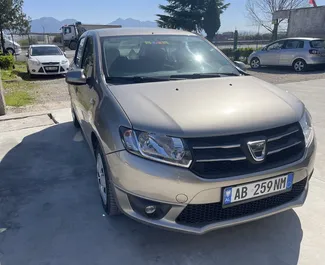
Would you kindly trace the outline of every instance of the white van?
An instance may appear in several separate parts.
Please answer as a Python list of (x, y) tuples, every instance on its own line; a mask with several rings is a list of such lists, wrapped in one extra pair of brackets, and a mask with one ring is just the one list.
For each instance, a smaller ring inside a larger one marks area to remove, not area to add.
[(21, 54), (22, 50), (20, 45), (16, 42), (12, 40), (11, 39), (10, 37), (5, 35), (4, 37), (5, 43), (5, 48), (7, 52), (11, 54), (15, 54), (17, 55)]

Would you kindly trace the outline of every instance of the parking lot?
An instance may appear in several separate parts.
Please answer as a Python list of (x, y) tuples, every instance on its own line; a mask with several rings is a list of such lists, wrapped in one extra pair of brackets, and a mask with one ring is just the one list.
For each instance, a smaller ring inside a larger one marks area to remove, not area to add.
[[(325, 159), (324, 117), (325, 107), (324, 79), (304, 82), (281, 84), (280, 87), (293, 93), (304, 101), (313, 116), (318, 140), (318, 148), (315, 172), (310, 185), (309, 195), (306, 203), (303, 207), (250, 223), (216, 231), (200, 236), (195, 236), (166, 231), (141, 224), (123, 216), (107, 218), (101, 206), (96, 184), (94, 159), (80, 132), (72, 126), (69, 109), (53, 111), (35, 116), (4, 121), (0, 123), (0, 265), (22, 264), (26, 265), (89, 264), (131, 264), (135, 265), (154, 264), (217, 264), (270, 265), (323, 264), (325, 259), (324, 249), (325, 223), (324, 225)], [(269, 77), (270, 73), (262, 73)]]

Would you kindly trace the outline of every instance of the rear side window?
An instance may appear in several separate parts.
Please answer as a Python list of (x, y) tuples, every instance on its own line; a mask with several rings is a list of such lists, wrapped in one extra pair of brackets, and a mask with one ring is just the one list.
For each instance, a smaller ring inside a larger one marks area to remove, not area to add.
[(304, 48), (304, 41), (298, 40), (289, 40), (286, 42), (285, 49), (297, 49)]
[(313, 40), (315, 41), (310, 41), (310, 44), (311, 48), (325, 48), (325, 40)]

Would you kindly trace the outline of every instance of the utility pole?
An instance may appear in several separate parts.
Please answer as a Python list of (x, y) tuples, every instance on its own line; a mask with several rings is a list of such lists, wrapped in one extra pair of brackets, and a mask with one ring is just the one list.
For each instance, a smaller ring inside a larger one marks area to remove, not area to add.
[(0, 116), (3, 115), (7, 114), (6, 113), (6, 106), (5, 102), (3, 89), (1, 77), (1, 69), (0, 71)]

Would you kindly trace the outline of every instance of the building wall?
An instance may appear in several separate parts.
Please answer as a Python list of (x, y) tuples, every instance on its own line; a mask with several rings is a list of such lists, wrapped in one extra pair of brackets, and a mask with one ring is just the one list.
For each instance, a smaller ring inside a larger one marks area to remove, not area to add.
[(288, 37), (325, 37), (325, 5), (320, 7), (306, 8), (294, 9), (290, 11), (289, 17), (288, 32), (287, 31)]

